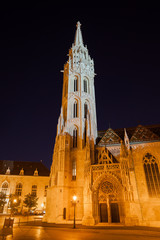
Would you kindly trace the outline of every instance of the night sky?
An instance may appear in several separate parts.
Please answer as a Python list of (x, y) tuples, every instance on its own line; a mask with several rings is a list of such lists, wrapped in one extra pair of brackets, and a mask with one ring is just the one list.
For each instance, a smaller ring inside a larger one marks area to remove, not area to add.
[(67, 54), (74, 40), (77, 20), (81, 22), (81, 27), (84, 43), (88, 47), (90, 56), (94, 59), (96, 76), (95, 79), (95, 87), (98, 130), (106, 130), (109, 126), (112, 128), (120, 128), (136, 126), (137, 124), (147, 125), (160, 123), (160, 26), (159, 28), (160, 13), (157, 9), (143, 8), (77, 8), (70, 8), (56, 7), (52, 4), (39, 3), (31, 6), (11, 6), (3, 11), (1, 33), (1, 53), (2, 61), (0, 77), (0, 160), (6, 160), (29, 161), (41, 161), (50, 168), (57, 127), (57, 123), (60, 112), (61, 102), (63, 74), (60, 72), (67, 60)]

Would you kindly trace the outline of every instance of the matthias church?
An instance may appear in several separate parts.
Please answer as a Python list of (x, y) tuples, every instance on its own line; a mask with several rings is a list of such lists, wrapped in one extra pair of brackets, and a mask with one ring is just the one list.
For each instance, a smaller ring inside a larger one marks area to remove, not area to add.
[(62, 103), (57, 126), (57, 132), (47, 194), (46, 213), (43, 221), (55, 223), (71, 223), (74, 217), (73, 196), (77, 196), (75, 217), (77, 222), (85, 225), (106, 224), (138, 225), (145, 226), (160, 226), (160, 125), (143, 126), (141, 125), (132, 128), (120, 129), (114, 129), (110, 128), (105, 131), (97, 131), (97, 125), (94, 80), (95, 75), (94, 68), (94, 61), (90, 56), (88, 50), (83, 41), (80, 23), (78, 21), (74, 42), (69, 50), (68, 59), (64, 66), (63, 77)]

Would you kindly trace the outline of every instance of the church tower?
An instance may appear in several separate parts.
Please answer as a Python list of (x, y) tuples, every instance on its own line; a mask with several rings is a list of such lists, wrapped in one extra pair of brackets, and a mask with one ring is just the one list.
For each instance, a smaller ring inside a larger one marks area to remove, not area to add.
[(73, 208), (72, 199), (73, 195), (76, 195), (78, 200), (76, 208), (76, 219), (80, 220), (82, 223), (86, 224), (93, 221), (92, 210), (92, 200), (90, 186), (91, 177), (90, 174), (90, 167), (94, 162), (94, 148), (97, 136), (97, 125), (95, 99), (94, 78), (95, 75), (94, 70), (94, 63), (89, 54), (86, 46), (84, 46), (81, 30), (81, 24), (78, 22), (74, 41), (68, 55), (69, 57), (67, 62), (65, 63), (63, 73), (63, 80), (62, 103), (60, 115), (57, 127), (57, 134), (54, 149), (52, 167), (51, 165), (50, 184), (47, 194), (47, 200), (45, 221), (58, 223), (61, 222), (67, 222), (73, 219)]
[[(71, 49), (69, 51), (69, 58), (67, 62), (64, 66), (63, 77), (63, 83), (62, 104), (61, 113), (58, 124), (58, 134), (65, 133), (69, 133), (73, 138), (73, 140), (77, 139), (78, 140), (73, 142), (73, 147), (77, 147), (82, 148), (85, 144), (87, 134), (92, 138), (94, 142), (97, 137), (97, 128), (96, 113), (95, 102), (94, 79), (94, 64), (93, 60), (89, 55), (87, 47), (83, 43), (82, 35), (80, 27), (82, 25), (78, 21), (74, 42)], [(86, 120), (88, 125), (86, 127)]]

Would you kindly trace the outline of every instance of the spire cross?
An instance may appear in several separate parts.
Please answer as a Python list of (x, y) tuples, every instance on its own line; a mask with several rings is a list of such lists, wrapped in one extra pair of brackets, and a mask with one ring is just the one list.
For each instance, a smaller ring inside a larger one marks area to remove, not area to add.
[(76, 27), (79, 28), (80, 28), (81, 24), (78, 20)]
[(77, 27), (75, 36), (74, 45), (76, 46), (83, 45), (83, 42), (81, 30), (80, 28), (81, 24), (78, 20), (76, 27)]

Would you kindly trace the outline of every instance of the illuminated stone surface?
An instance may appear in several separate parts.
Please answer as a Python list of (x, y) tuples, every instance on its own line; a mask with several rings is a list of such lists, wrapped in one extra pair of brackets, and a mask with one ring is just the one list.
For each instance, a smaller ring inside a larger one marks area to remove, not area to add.
[[(75, 36), (75, 40), (69, 52), (68, 62), (64, 65), (63, 78), (62, 104), (57, 127), (57, 134), (54, 149), (52, 166), (51, 167), (50, 182), (47, 197), (47, 205), (46, 214), (44, 220), (49, 223), (70, 223), (73, 219), (73, 210), (72, 197), (76, 195), (78, 201), (76, 205), (76, 221), (85, 225), (93, 225), (102, 222), (107, 222), (111, 224), (135, 225), (160, 226), (160, 131), (160, 125), (144, 127), (140, 125), (134, 128), (114, 130), (110, 128), (106, 131), (97, 132), (94, 81), (94, 64), (88, 53), (88, 49), (84, 45), (79, 21)], [(146, 158), (151, 155), (155, 162), (149, 165)]]
[[(103, 240), (129, 240), (127, 239), (133, 240), (137, 239), (146, 240), (155, 239), (159, 239), (160, 233), (160, 232), (156, 231), (147, 230), (137, 230), (136, 228), (130, 229), (124, 229), (120, 227), (117, 229), (106, 229), (108, 230), (102, 229), (104, 230), (96, 229), (75, 229), (59, 228), (61, 229), (55, 228), (47, 228), (30, 226), (28, 227), (14, 227), (13, 232), (13, 239), (18, 240), (23, 240), (21, 239), (30, 240), (50, 240), (52, 239), (57, 240), (61, 239), (78, 240), (98, 240), (96, 239)], [(9, 236), (5, 239), (8, 240), (12, 239), (12, 236)]]
[[(5, 192), (7, 196), (7, 204), (5, 204), (3, 211), (3, 213), (10, 213), (9, 208), (8, 210), (9, 205), (8, 201), (9, 199), (9, 195), (12, 194), (18, 194), (19, 198), (21, 201), (20, 205), (18, 209), (19, 212), (24, 212), (29, 211), (23, 205), (23, 201), (25, 197), (25, 195), (32, 192), (32, 186), (36, 186), (37, 187), (33, 189), (35, 190), (38, 198), (38, 201), (37, 210), (42, 211), (45, 209), (46, 198), (46, 194), (45, 187), (48, 186), (49, 182), (49, 170), (45, 168), (45, 166), (40, 162), (36, 163), (30, 162), (26, 162), (20, 161), (22, 162), (14, 161), (6, 161), (8, 160), (2, 161), (1, 159), (0, 164), (0, 192)], [(8, 174), (4, 174), (6, 173), (5, 169), (9, 167), (7, 166), (10, 166), (10, 173)], [(42, 208), (42, 204), (43, 202), (44, 206)]]

